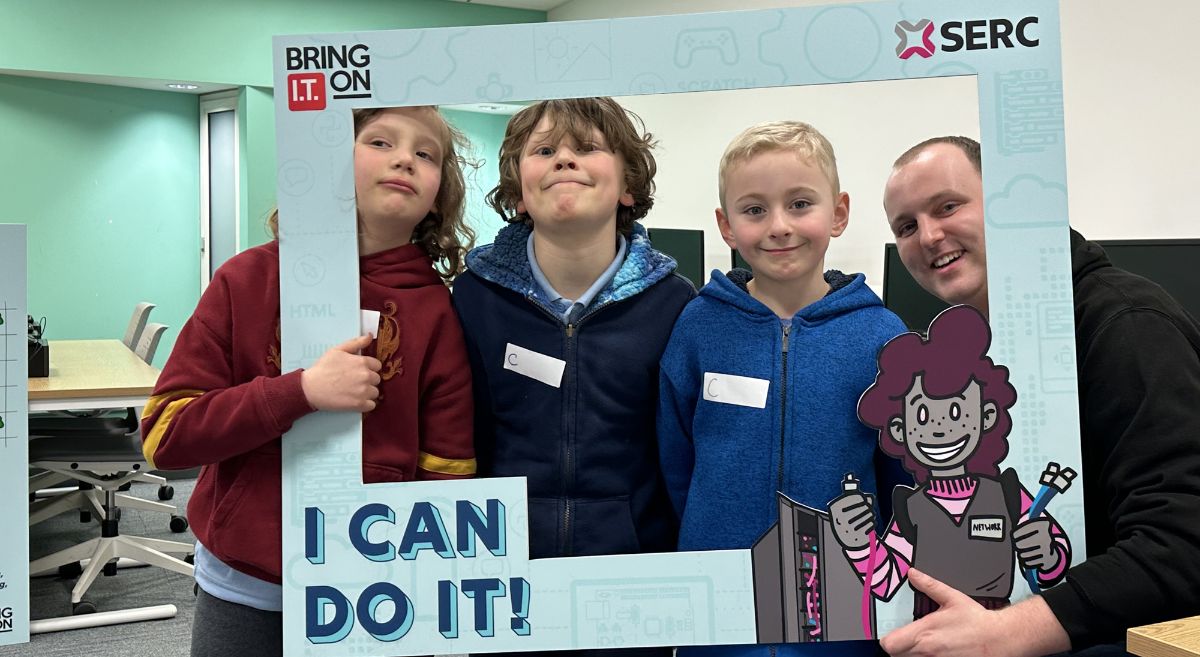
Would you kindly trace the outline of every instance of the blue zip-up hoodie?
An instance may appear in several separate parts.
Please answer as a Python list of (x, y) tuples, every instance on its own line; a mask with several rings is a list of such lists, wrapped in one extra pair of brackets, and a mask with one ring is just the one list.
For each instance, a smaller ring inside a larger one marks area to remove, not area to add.
[[(677, 316), (696, 292), (689, 281), (674, 274), (675, 260), (653, 249), (642, 226), (634, 224), (625, 259), (613, 279), (571, 325), (540, 298), (525, 249), (530, 227), (513, 223), (501, 230), (493, 244), (475, 249), (467, 256), (468, 271), (455, 281), (454, 302), (463, 324), (474, 383), (476, 410), (476, 453), (480, 476), (524, 476), (528, 477), (530, 554), (531, 558), (670, 551), (675, 547), (678, 527), (659, 472), (655, 434), (659, 360)], [(504, 368), (506, 347), (509, 343), (565, 362), (559, 388)]]
[[(865, 492), (912, 481), (895, 460), (877, 450), (877, 433), (859, 422), (856, 409), (858, 399), (875, 379), (879, 349), (889, 340), (907, 329), (866, 285), (862, 273), (851, 277), (832, 270), (824, 275), (832, 290), (823, 298), (798, 311), (787, 328), (771, 309), (747, 293), (748, 270), (733, 270), (728, 276), (717, 271), (680, 316), (661, 363), (658, 431), (662, 468), (672, 503), (681, 516), (679, 550), (748, 549), (777, 519), (776, 490), (805, 505), (822, 510), (841, 493), (844, 474), (854, 472)], [(709, 372), (769, 381), (764, 408), (705, 401), (701, 386)], [(852, 642), (820, 649), (812, 644), (679, 649), (680, 655), (874, 654), (874, 643)], [(890, 518), (890, 495), (877, 496), (881, 519)]]

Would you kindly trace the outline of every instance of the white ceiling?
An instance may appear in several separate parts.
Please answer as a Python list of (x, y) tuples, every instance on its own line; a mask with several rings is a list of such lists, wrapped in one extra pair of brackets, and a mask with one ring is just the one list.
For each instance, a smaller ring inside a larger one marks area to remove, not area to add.
[[(196, 95), (237, 88), (233, 85), (196, 82), (186, 80), (137, 78), (38, 71), (17, 70), (0, 68), (0, 74), (17, 76), (32, 77), (126, 87)], [(197, 89), (185, 90), (180, 90), (167, 87), (168, 84), (183, 82), (194, 85)]]

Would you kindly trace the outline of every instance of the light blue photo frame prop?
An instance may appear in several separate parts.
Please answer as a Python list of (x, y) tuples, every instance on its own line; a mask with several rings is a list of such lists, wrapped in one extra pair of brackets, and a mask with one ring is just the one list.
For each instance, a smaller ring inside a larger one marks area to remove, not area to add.
[[(717, 79), (725, 89), (974, 75), (978, 85), (994, 360), (1009, 367), (1021, 401), (1013, 410), (1012, 451), (1004, 463), (1032, 482), (1050, 460), (1080, 469), (1069, 252), (1058, 6), (1051, 0), (1010, 2), (891, 2), (615, 20), (277, 37), (274, 41), (279, 204), (283, 371), (309, 365), (329, 347), (359, 333), (357, 241), (352, 170), (352, 108), (665, 93), (704, 89)], [(528, 560), (524, 479), (361, 484), (361, 420), (357, 414), (315, 413), (298, 422), (283, 441), (284, 648), (287, 655), (405, 655), (616, 647), (739, 644), (811, 639), (794, 596), (763, 601), (784, 576), (764, 578), (749, 550)], [(1081, 482), (1054, 505), (1054, 515), (1070, 537), (1076, 561), (1085, 553)], [(911, 598), (901, 594), (887, 603), (876, 602), (864, 624), (878, 636), (911, 620)], [(822, 640), (862, 639), (865, 629), (857, 620), (835, 630), (829, 617)]]
[(28, 354), (26, 330), (27, 277), (26, 226), (22, 224), (0, 224), (0, 499), (9, 500), (0, 510), (0, 525), (6, 528), (5, 546), (0, 552), (0, 646), (29, 642), (30, 628), (28, 505), (24, 503), (28, 493)]

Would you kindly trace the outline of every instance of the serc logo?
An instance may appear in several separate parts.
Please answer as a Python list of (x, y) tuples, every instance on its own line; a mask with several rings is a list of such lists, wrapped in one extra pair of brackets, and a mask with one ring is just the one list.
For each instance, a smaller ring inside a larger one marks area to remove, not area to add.
[(929, 19), (922, 19), (914, 23), (904, 20), (899, 21), (894, 28), (899, 40), (896, 49), (896, 56), (905, 61), (914, 55), (929, 59), (940, 47), (932, 39), (936, 29), (941, 37), (940, 49), (944, 52), (950, 52), (1022, 47), (1028, 48), (1037, 47), (1041, 41), (1033, 34), (1033, 28), (1038, 25), (1038, 16), (1028, 16), (1014, 22), (1004, 18), (983, 19), (963, 21), (946, 21), (939, 28)]
[[(931, 37), (935, 29), (934, 23), (928, 19), (923, 19), (914, 24), (902, 19), (895, 25), (895, 32), (899, 39), (896, 49), (896, 56), (905, 61), (915, 54), (923, 58), (928, 58), (933, 55), (936, 50), (936, 45), (932, 42)], [(916, 43), (910, 46), (910, 38)]]

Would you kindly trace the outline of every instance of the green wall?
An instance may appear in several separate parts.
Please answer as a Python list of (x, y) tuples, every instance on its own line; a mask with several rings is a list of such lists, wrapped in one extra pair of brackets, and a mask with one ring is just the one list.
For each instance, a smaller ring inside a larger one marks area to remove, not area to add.
[[(199, 3), (176, 0), (50, 0), (43, 2), (0, 0), (0, 171), (5, 199), (0, 221), (29, 224), (29, 305), (31, 313), (48, 318), (48, 337), (55, 339), (122, 337), (132, 306), (144, 299), (159, 304), (150, 319), (171, 325), (154, 361), (161, 366), (199, 296), (199, 99), (195, 95), (3, 75), (3, 70), (192, 81), (230, 85), (238, 91), (241, 207), (240, 244), (243, 249), (269, 240), (263, 226), (275, 198), (275, 148), (271, 35), (545, 21), (545, 13), (439, 0), (209, 0)], [(494, 160), (506, 117), (465, 118), (484, 153)], [(479, 174), (477, 185), (485, 191), (495, 183), (494, 161)], [(473, 216), (490, 217), (476, 207)]]
[(274, 208), (276, 185), (276, 144), (274, 126), (273, 90), (268, 87), (242, 87), (239, 93), (238, 114), (239, 118), (240, 172), (241, 205), (240, 212), (240, 243), (242, 250), (268, 241), (272, 238), (266, 227), (266, 220)]
[(0, 180), (4, 180), (0, 222), (28, 224), (28, 309), (34, 317), (46, 316), (48, 339), (122, 338), (133, 307), (144, 299), (158, 304), (150, 319), (170, 325), (155, 359), (160, 366), (199, 296), (199, 216), (198, 111), (195, 97), (179, 94), (0, 75)]
[(0, 0), (0, 68), (232, 84), (238, 86), (272, 86), (271, 36), (280, 35), (409, 28), (535, 22), (544, 22), (546, 13), (440, 0), (205, 0), (199, 3), (182, 0)]
[[(274, 176), (275, 144), (273, 122), (273, 98), (271, 89), (247, 87), (242, 89), (238, 108), (241, 124), (240, 140), (242, 155), (241, 181), (242, 197), (242, 224), (241, 244), (244, 249), (272, 239), (266, 228), (266, 219), (274, 207), (276, 181)], [(478, 244), (490, 243), (504, 223), (494, 211), (484, 203), (484, 197), (498, 182), (497, 157), (509, 116), (450, 110), (442, 110), (447, 119), (466, 135), (471, 145), (471, 152), (464, 154), (472, 165), (464, 169), (468, 191), (465, 212), (469, 225), (475, 230)], [(248, 166), (248, 161), (260, 164), (273, 163), (269, 166)]]
[(464, 170), (467, 186), (467, 201), (465, 212), (468, 223), (476, 231), (476, 245), (491, 243), (499, 229), (505, 225), (496, 212), (484, 203), (484, 197), (498, 182), (498, 154), (510, 116), (448, 110), (442, 110), (447, 119), (468, 137), (472, 146), (472, 152), (466, 156), (476, 164), (478, 168), (469, 167)]

